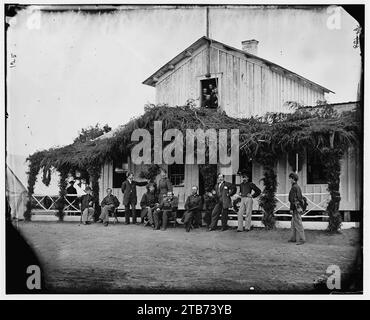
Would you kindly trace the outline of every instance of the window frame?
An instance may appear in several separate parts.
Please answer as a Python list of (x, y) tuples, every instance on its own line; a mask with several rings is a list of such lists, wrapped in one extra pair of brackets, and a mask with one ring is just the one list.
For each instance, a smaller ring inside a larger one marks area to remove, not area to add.
[[(173, 187), (184, 187), (185, 185), (185, 164), (178, 164), (174, 163), (176, 164), (168, 165), (168, 177)], [(173, 166), (182, 166), (183, 170), (183, 173), (171, 173)], [(176, 176), (176, 177), (180, 176), (181, 177), (182, 175), (182, 183), (180, 184), (173, 183), (172, 176)]]
[[(112, 188), (114, 189), (121, 188), (122, 183), (126, 180), (128, 171), (129, 171), (129, 166), (128, 159), (124, 159), (120, 160), (113, 160), (112, 163)], [(117, 166), (117, 162), (121, 164), (122, 172), (123, 173), (117, 173), (116, 170)], [(118, 187), (118, 181), (116, 181), (117, 177), (117, 175), (119, 175), (121, 174), (123, 175), (121, 179), (120, 180), (120, 184)]]
[(200, 108), (202, 104), (202, 86), (201, 84), (203, 80), (217, 79), (216, 80), (218, 92), (218, 108), (213, 109), (215, 110), (219, 109), (223, 109), (222, 106), (221, 101), (222, 103), (222, 94), (221, 90), (222, 86), (222, 77), (223, 73), (221, 72), (219, 73), (211, 73), (209, 78), (204, 75), (200, 76), (199, 75), (197, 80), (198, 90), (198, 95), (199, 93), (198, 100), (198, 107)]
[[(312, 178), (312, 174), (309, 174), (313, 172), (312, 168), (310, 172), (309, 173), (309, 168), (311, 163), (312, 157), (315, 157), (315, 155), (310, 155), (306, 153), (305, 169), (306, 173), (306, 184), (309, 185), (323, 185), (327, 184), (327, 179), (326, 181), (325, 174), (323, 171), (322, 173), (324, 176), (318, 179), (317, 181), (313, 180), (315, 178)], [(318, 159), (316, 155), (316, 160)]]

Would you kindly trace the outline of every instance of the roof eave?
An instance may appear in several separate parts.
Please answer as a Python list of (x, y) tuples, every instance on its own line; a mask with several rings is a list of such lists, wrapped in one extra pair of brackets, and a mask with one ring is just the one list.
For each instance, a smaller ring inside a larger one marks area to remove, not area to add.
[(199, 46), (203, 45), (201, 43), (205, 41), (209, 41), (210, 39), (204, 36), (197, 40), (185, 49), (182, 51), (168, 62), (161, 67), (155, 72), (145, 80), (141, 83), (154, 87), (155, 87), (156, 80), (155, 82), (154, 80), (156, 77), (159, 78), (158, 75), (159, 73), (163, 72), (163, 74), (170, 70), (168, 66), (173, 65), (177, 63), (182, 60), (181, 58), (183, 55), (183, 58), (186, 57), (187, 52), (191, 51), (192, 50), (196, 50), (193, 48)]
[(221, 45), (229, 49), (240, 53), (250, 58), (258, 59), (262, 61), (268, 65), (277, 67), (286, 72), (295, 76), (301, 80), (305, 81), (314, 86), (322, 90), (326, 93), (331, 93), (335, 94), (335, 92), (312, 81), (298, 74), (283, 67), (263, 58), (254, 55), (246, 52), (242, 50), (228, 45), (204, 36), (197, 40), (176, 56), (160, 68), (149, 77), (141, 83), (154, 87), (156, 83), (154, 80), (162, 70), (165, 73), (168, 66), (174, 64), (174, 62), (188, 51), (192, 49), (196, 44), (206, 41), (211, 43), (213, 42)]

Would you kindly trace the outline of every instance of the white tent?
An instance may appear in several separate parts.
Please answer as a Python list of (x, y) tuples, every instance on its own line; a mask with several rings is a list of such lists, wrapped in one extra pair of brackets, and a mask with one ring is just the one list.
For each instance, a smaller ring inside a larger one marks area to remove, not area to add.
[(6, 169), (6, 192), (11, 210), (11, 214), (12, 218), (23, 218), (23, 215), (26, 210), (26, 206), (28, 198), (28, 194), (27, 190), (23, 184), (20, 180), (9, 167), (7, 164)]

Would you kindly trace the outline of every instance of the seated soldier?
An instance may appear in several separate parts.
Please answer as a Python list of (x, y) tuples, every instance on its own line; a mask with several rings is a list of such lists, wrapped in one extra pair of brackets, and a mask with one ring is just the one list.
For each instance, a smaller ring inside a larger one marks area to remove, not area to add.
[(206, 108), (210, 108), (211, 106), (211, 95), (207, 94), (208, 95), (203, 96), (202, 104), (201, 107)]
[(143, 194), (140, 204), (140, 205), (142, 209), (141, 214), (141, 223), (143, 223), (145, 219), (146, 220), (144, 226), (151, 225), (149, 226), (155, 227), (153, 214), (155, 209), (159, 204), (155, 186), (153, 183), (149, 183), (146, 188), (147, 188), (147, 192)]
[(99, 223), (103, 222), (104, 226), (108, 226), (109, 220), (109, 213), (112, 213), (119, 205), (119, 201), (116, 196), (115, 197), (112, 193), (112, 189), (108, 187), (107, 192), (107, 196), (102, 200), (101, 204), (102, 210), (101, 209), (101, 214), (98, 221)]
[(202, 202), (202, 198), (198, 193), (198, 187), (193, 185), (192, 189), (192, 193), (187, 199), (185, 203), (185, 208), (186, 212), (184, 214), (184, 220), (186, 231), (186, 233), (190, 231), (193, 220), (194, 218), (194, 227), (199, 227), (201, 224), (201, 216)]
[(155, 210), (154, 215), (155, 230), (159, 230), (161, 225), (160, 221), (162, 221), (162, 231), (166, 230), (167, 226), (168, 218), (171, 217), (175, 219), (176, 219), (177, 209), (178, 205), (178, 201), (177, 197), (174, 196), (172, 191), (169, 191), (162, 199), (157, 209)]
[(81, 207), (82, 217), (81, 215), (82, 224), (85, 225), (90, 224), (93, 220), (94, 215), (95, 211), (93, 206), (94, 204), (94, 198), (92, 195), (92, 191), (91, 189), (88, 185), (85, 190), (86, 194), (81, 197)]

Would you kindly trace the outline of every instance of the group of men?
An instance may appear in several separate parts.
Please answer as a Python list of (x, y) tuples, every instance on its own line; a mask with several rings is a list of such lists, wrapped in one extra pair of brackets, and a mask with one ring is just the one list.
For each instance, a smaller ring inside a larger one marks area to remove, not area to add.
[[(125, 224), (130, 224), (130, 215), (132, 215), (132, 223), (137, 224), (136, 210), (137, 198), (136, 186), (146, 186), (147, 190), (140, 201), (141, 211), (141, 223), (156, 230), (166, 230), (168, 222), (171, 220), (176, 224), (178, 204), (178, 199), (173, 193), (171, 183), (163, 170), (158, 185), (145, 181), (141, 182), (135, 181), (133, 173), (129, 173), (126, 181), (122, 183), (123, 203), (125, 210)], [(184, 206), (185, 210), (182, 220), (186, 231), (202, 226), (202, 212), (205, 208), (203, 219), (209, 232), (215, 231), (219, 220), (221, 216), (221, 231), (227, 230), (229, 208), (233, 206), (231, 197), (238, 191), (236, 185), (224, 180), (224, 174), (218, 174), (217, 182), (213, 190), (203, 196), (199, 195), (197, 186), (193, 186), (190, 194), (187, 198)], [(253, 199), (261, 195), (261, 190), (250, 180), (247, 173), (242, 173), (240, 187), (240, 207), (238, 213), (238, 223), (237, 232), (251, 231), (251, 222)], [(301, 215), (303, 211), (302, 206), (303, 196), (300, 188), (297, 183), (298, 175), (292, 172), (289, 176), (292, 186), (289, 194), (290, 210), (292, 217), (291, 225), (292, 235), (289, 241), (301, 244), (305, 243), (305, 238)], [(109, 214), (118, 208), (119, 204), (117, 197), (112, 194), (112, 189), (108, 188), (106, 197), (101, 202), (101, 213), (98, 221), (108, 227), (109, 219)], [(82, 223), (87, 225), (94, 215), (93, 205), (94, 201), (90, 187), (86, 187), (86, 194), (81, 198)]]
[(213, 84), (209, 84), (208, 87), (204, 87), (202, 90), (202, 101), (201, 106), (205, 108), (217, 108), (219, 104), (218, 99), (218, 91), (217, 87), (214, 87)]

